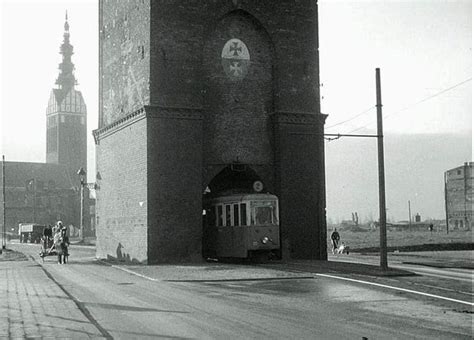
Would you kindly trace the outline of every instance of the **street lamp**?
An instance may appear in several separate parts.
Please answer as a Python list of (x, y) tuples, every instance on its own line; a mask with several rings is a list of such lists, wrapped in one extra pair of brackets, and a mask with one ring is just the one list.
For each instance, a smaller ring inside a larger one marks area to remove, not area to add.
[(87, 185), (85, 177), (86, 175), (86, 171), (81, 167), (77, 172), (77, 174), (80, 178), (80, 182), (81, 186), (80, 191), (80, 242), (84, 242), (84, 186)]

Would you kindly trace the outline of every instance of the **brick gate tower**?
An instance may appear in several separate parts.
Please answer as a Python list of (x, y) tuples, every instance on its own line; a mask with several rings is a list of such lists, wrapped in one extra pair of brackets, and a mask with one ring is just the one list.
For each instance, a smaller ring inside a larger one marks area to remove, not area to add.
[(318, 18), (316, 1), (231, 0), (227, 1), (196, 0), (100, 1), (99, 13), (100, 41), (100, 102), (99, 129), (94, 132), (97, 150), (97, 167), (100, 179), (97, 200), (97, 256), (146, 263), (201, 260), (203, 192), (232, 187), (238, 177), (242, 183), (260, 180), (266, 190), (279, 197), (282, 250), (283, 257), (311, 259), (326, 259), (325, 183), (324, 150), (324, 115), (320, 113), (319, 90)]

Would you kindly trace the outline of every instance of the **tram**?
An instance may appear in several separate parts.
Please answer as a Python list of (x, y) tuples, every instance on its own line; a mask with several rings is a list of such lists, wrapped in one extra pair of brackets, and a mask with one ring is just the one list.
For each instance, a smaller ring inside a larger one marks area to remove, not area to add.
[(262, 259), (269, 258), (280, 249), (280, 238), (278, 200), (277, 196), (265, 193), (236, 193), (223, 195), (205, 200), (204, 221), (204, 239), (203, 250), (204, 256), (214, 258), (251, 258)]

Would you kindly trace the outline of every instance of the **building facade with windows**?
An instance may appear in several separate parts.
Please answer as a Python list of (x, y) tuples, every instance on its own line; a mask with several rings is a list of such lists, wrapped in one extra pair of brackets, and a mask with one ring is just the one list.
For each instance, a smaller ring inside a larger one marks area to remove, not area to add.
[(473, 225), (474, 193), (473, 189), (474, 171), (473, 172), (474, 162), (465, 162), (464, 165), (451, 169), (445, 172), (445, 198), (446, 212), (449, 229), (472, 229)]

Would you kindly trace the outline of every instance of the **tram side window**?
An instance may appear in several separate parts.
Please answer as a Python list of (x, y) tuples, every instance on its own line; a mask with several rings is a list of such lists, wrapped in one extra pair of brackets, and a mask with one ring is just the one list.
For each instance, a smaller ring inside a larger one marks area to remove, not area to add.
[(239, 205), (237, 204), (233, 204), (233, 215), (234, 225), (240, 225), (239, 220)]
[(247, 220), (246, 205), (245, 203), (241, 203), (240, 206), (240, 223), (242, 226), (246, 226), (247, 224)]
[(230, 205), (226, 205), (225, 207), (226, 211), (226, 226), (230, 226), (232, 225), (231, 220), (231, 207)]
[(222, 205), (218, 205), (217, 208), (217, 214), (218, 226), (223, 226), (223, 207)]

